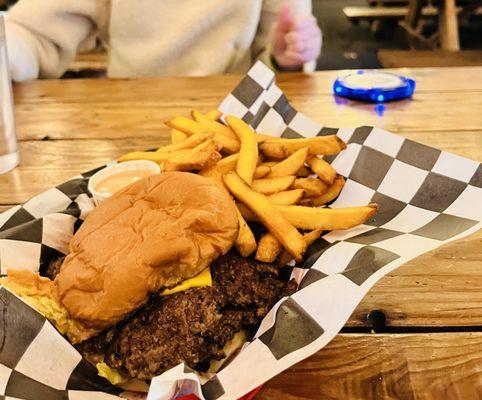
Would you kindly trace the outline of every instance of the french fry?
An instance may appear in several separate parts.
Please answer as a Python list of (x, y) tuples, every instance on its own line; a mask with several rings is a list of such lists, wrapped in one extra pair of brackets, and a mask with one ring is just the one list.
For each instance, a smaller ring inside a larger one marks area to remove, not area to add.
[(297, 204), (303, 196), (304, 190), (300, 189), (291, 190), (283, 191), (269, 195), (268, 198), (273, 204), (284, 205), (288, 205)]
[(119, 157), (118, 162), (121, 162), (135, 160), (147, 160), (155, 162), (161, 165), (170, 157), (172, 153), (163, 153), (155, 152), (135, 151), (123, 155)]
[(203, 115), (207, 118), (211, 120), (216, 121), (217, 121), (221, 118), (222, 114), (219, 110), (212, 110)]
[(325, 193), (318, 197), (308, 198), (300, 200), (300, 205), (302, 205), (314, 207), (318, 207), (323, 205), (335, 199), (340, 193), (345, 183), (345, 179), (341, 176), (337, 176), (332, 184)]
[(311, 175), (312, 175), (313, 172), (310, 169), (303, 165), (296, 173), (296, 176), (299, 177), (307, 177)]
[[(235, 246), (237, 250), (242, 257), (247, 257), (255, 251), (257, 247), (256, 241), (253, 233), (243, 217), (237, 206), (236, 209), (238, 217), (239, 227), (238, 235), (235, 242)], [(231, 194), (226, 187), (223, 180), (223, 167), (216, 169), (212, 170), (212, 173), (207, 176), (205, 175), (207, 178), (212, 180), (220, 189), (224, 191), (229, 198), (233, 198)], [(226, 159), (226, 158), (217, 163), (219, 164)], [(235, 163), (232, 167), (234, 170)]]
[(174, 144), (181, 142), (187, 138), (189, 136), (179, 130), (173, 129), (171, 131), (171, 143)]
[(239, 157), (239, 153), (235, 153), (218, 161), (216, 164), (208, 168), (201, 170), (199, 174), (203, 176), (208, 177), (219, 175), (220, 178), (227, 173), (233, 171), (236, 167)]
[(229, 154), (233, 154), (239, 152), (240, 148), (240, 142), (236, 140), (226, 136), (219, 134), (215, 134), (214, 138), (222, 147), (222, 151)]
[[(224, 182), (228, 189), (234, 196), (234, 197), (248, 206), (256, 215), (270, 232), (275, 236), (292, 256), (295, 260), (300, 261), (306, 249), (306, 244), (301, 235), (282, 215), (280, 212), (265, 196), (254, 191), (235, 173), (231, 172), (224, 176)], [(294, 207), (292, 206), (284, 206), (287, 207)]]
[(259, 220), (255, 214), (245, 205), (242, 203), (237, 202), (236, 205), (241, 214), (246, 221), (251, 222), (255, 222), (259, 221)]
[(336, 177), (336, 170), (328, 163), (324, 160), (317, 157), (312, 157), (307, 160), (307, 163), (313, 172), (316, 173), (319, 178), (326, 183), (331, 185), (334, 181)]
[(256, 254), (255, 259), (262, 262), (270, 263), (274, 262), (281, 251), (282, 247), (281, 243), (278, 241), (274, 235), (268, 232), (262, 236), (259, 242)]
[(218, 147), (216, 143), (213, 139), (210, 139), (192, 149), (185, 150), (169, 153), (158, 153), (161, 154), (166, 154), (170, 157), (162, 163), (162, 168), (165, 171), (187, 171), (200, 170), (215, 164), (222, 158), (218, 151)]
[(121, 162), (133, 160), (148, 160), (156, 162), (161, 166), (161, 170), (168, 171), (189, 171), (202, 169), (214, 164), (221, 158), (221, 156), (218, 151), (218, 147), (216, 143), (213, 139), (208, 139), (208, 140), (191, 149), (184, 149), (171, 152), (133, 152), (123, 155), (117, 160)]
[(267, 166), (271, 168), (277, 164), (279, 163), (279, 159), (278, 161), (267, 161), (262, 163), (262, 165)]
[[(197, 133), (204, 133), (208, 130), (198, 122), (185, 117), (179, 116), (181, 117), (176, 117), (170, 120), (165, 121), (165, 124), (170, 127), (178, 130), (190, 136)], [(212, 132), (215, 134), (214, 138), (222, 147), (223, 152), (230, 154), (238, 152), (240, 147), (239, 141), (237, 140), (215, 132)]]
[(256, 250), (257, 246), (255, 238), (253, 233), (243, 217), (239, 209), (237, 209), (239, 225), (239, 229), (238, 236), (235, 242), (235, 246), (237, 250), (242, 257), (247, 257), (252, 254)]
[(236, 135), (229, 127), (222, 124), (214, 120), (207, 118), (206, 116), (195, 110), (192, 110), (191, 113), (193, 119), (199, 123), (204, 127), (206, 131), (226, 136), (236, 141), (240, 141)]
[(270, 167), (263, 165), (258, 165), (255, 170), (254, 175), (254, 179), (259, 179), (264, 177), (269, 174), (269, 173), (271, 169)]
[(377, 203), (372, 203), (366, 206), (330, 209), (331, 208), (315, 208), (302, 206), (288, 205), (290, 206), (276, 205), (276, 208), (290, 224), (299, 229), (306, 230), (322, 229), (323, 230), (338, 230), (347, 229), (363, 223), (375, 214), (378, 208)]
[(179, 116), (163, 122), (171, 128), (178, 130), (184, 133), (189, 136), (190, 136), (196, 133), (204, 133), (205, 129), (198, 122), (182, 116)]
[(295, 176), (285, 176), (287, 177), (272, 178), (256, 179), (252, 181), (252, 189), (257, 192), (263, 194), (268, 195), (287, 190), (291, 186), (292, 186), (295, 181)]
[(308, 154), (308, 148), (306, 147), (298, 150), (282, 161), (271, 167), (271, 172), (266, 176), (269, 178), (282, 177), (287, 176), (291, 176), (295, 175), (298, 171), (304, 164)]
[[(303, 234), (303, 238), (308, 246), (309, 246), (313, 243), (321, 236), (322, 230), (314, 230), (307, 233)], [(284, 266), (290, 263), (293, 259), (291, 255), (285, 250), (284, 249), (279, 258), (278, 263), (280, 266)]]
[[(162, 147), (157, 150), (157, 152), (162, 153), (167, 153), (176, 151), (181, 150), (193, 148), (206, 141), (213, 138), (214, 134), (212, 133), (197, 133), (188, 137), (184, 140), (180, 142)], [(174, 128), (173, 131), (177, 131)], [(183, 133), (179, 131), (178, 132)]]
[(240, 154), (236, 169), (237, 174), (249, 185), (252, 183), (258, 160), (258, 147), (254, 133), (250, 127), (245, 122), (238, 118), (233, 116), (227, 116), (226, 120), (229, 126), (231, 127), (238, 137), (241, 143), (239, 152)]
[(256, 133), (255, 135), (257, 143), (261, 143), (267, 140), (272, 139), (273, 139), (273, 136), (268, 135), (259, 133)]
[(267, 139), (259, 145), (259, 149), (265, 156), (276, 159), (284, 159), (298, 150), (304, 147), (308, 147), (309, 151), (308, 150), (309, 155), (333, 155), (337, 154), (342, 150), (346, 148), (346, 144), (341, 139), (335, 135), (329, 135), (325, 136), (317, 136), (312, 138), (292, 139), (275, 138)]
[(313, 197), (320, 196), (328, 190), (328, 185), (322, 181), (317, 178), (312, 178), (309, 177), (305, 178), (297, 178), (294, 182), (293, 187), (297, 189), (303, 189), (305, 197)]

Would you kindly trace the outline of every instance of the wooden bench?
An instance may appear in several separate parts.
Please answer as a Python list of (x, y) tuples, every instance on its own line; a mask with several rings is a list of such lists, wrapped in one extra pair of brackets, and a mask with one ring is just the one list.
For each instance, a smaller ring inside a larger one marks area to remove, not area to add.
[(400, 68), (423, 67), (446, 67), (469, 66), (482, 66), (482, 50), (464, 50), (455, 52), (443, 50), (393, 50), (383, 49), (378, 51), (378, 58), (384, 68)]
[[(344, 7), (343, 12), (348, 19), (353, 23), (357, 23), (361, 20), (371, 21), (381, 19), (403, 19), (407, 16), (409, 11), (408, 7), (353, 7)], [(434, 17), (438, 15), (438, 9), (433, 7), (424, 7), (422, 10), (422, 16), (427, 17)]]
[(96, 52), (78, 54), (75, 59), (64, 74), (62, 78), (84, 78), (105, 77), (107, 72), (108, 60), (108, 54), (104, 51), (94, 51)]
[[(357, 23), (361, 20), (372, 21), (382, 19), (393, 19), (402, 20), (409, 14), (409, 7), (354, 7), (350, 6), (343, 8), (343, 12), (348, 19), (353, 23)], [(439, 9), (435, 7), (423, 7), (421, 10), (421, 17), (436, 17), (439, 13)], [(482, 15), (482, 7), (478, 7), (473, 13), (478, 16)], [(462, 8), (457, 6), (457, 12), (461, 12)]]

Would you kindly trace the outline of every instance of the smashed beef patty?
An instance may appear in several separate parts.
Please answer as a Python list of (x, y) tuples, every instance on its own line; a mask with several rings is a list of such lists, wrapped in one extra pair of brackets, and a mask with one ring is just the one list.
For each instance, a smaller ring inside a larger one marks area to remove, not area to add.
[(240, 329), (253, 329), (280, 298), (293, 293), (297, 289), (294, 281), (287, 282), (280, 280), (277, 268), (249, 259), (244, 259), (232, 252), (218, 260), (212, 269), (214, 287), (193, 288), (187, 291), (153, 299), (130, 319), (115, 329), (79, 345), (79, 349), (87, 358), (92, 359), (92, 354), (104, 353), (106, 363), (113, 368), (117, 368), (132, 377), (143, 379), (149, 379), (183, 362), (190, 367), (199, 371), (207, 370), (211, 360), (219, 360), (225, 357), (223, 347)]

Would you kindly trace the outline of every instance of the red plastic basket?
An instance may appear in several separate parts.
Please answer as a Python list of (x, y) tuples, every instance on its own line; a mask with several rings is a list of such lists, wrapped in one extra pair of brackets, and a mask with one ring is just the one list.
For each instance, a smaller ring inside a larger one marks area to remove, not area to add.
[[(260, 386), (248, 393), (242, 397), (237, 400), (253, 400), (257, 393), (261, 390), (262, 386), (262, 385)], [(199, 400), (199, 399), (196, 395), (192, 394), (188, 395), (178, 399), (179, 400)]]

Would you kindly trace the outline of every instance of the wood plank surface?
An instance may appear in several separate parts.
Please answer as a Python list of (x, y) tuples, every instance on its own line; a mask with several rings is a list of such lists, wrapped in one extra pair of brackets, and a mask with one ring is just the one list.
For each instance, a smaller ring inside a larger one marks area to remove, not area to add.
[(453, 67), (462, 66), (482, 66), (482, 50), (462, 50), (457, 52), (440, 50), (400, 50), (382, 49), (377, 52), (378, 58), (384, 67), (426, 67), (449, 66)]
[[(473, 236), (448, 245), (418, 258), (393, 272), (377, 283), (360, 304), (349, 320), (347, 326), (367, 326), (366, 316), (371, 310), (381, 310), (385, 313), (388, 326), (458, 326), (475, 325), (482, 326), (482, 270), (479, 265), (482, 261), (482, 233), (478, 233)], [(0, 178), (0, 203), (9, 204), (23, 202), (37, 193), (62, 182), (79, 173), (106, 163), (128, 151), (158, 147), (166, 143), (167, 138), (161, 135), (157, 138), (122, 139), (114, 140), (76, 140), (30, 141), (20, 143), (22, 161), (21, 166)], [(437, 146), (445, 150), (457, 152), (462, 155), (480, 159), (481, 148), (476, 146), (475, 140), (480, 137), (480, 133), (476, 132), (471, 134), (464, 134), (456, 139), (465, 144), (452, 148), (454, 141), (453, 135), (437, 135)], [(416, 140), (426, 137), (426, 144), (433, 144), (433, 138), (421, 134), (412, 138)], [(407, 298), (415, 300), (407, 303)]]
[[(366, 317), (371, 310), (380, 310), (385, 313), (389, 332), (426, 329), (442, 331), (453, 329), (458, 333), (340, 334), (324, 349), (270, 381), (256, 399), (473, 399), (482, 397), (482, 332), (462, 332), (482, 328), (482, 254), (482, 231), (436, 250), (412, 261), (389, 274), (378, 282), (359, 305), (345, 327), (352, 330), (367, 329)], [(156, 147), (166, 142), (169, 130), (162, 126), (162, 121), (169, 116), (188, 113), (192, 107), (205, 111), (216, 107), (241, 78), (233, 75), (220, 77), (39, 81), (15, 85), (16, 116), (21, 156), (21, 167), (0, 177), (0, 212), (9, 204), (16, 204), (78, 173), (100, 165), (130, 150)], [(482, 68), (403, 69), (397, 71), (417, 79), (417, 90), (414, 99), (388, 104), (382, 116), (374, 106), (333, 98), (331, 86), (339, 71), (322, 72), (311, 75), (282, 74), (276, 79), (296, 108), (327, 126), (354, 127), (362, 125), (375, 125), (429, 145), (477, 160), (482, 160), (482, 95)], [(38, 140), (46, 137), (57, 140)]]
[(351, 399), (361, 400), (372, 399), (423, 400), (477, 400), (482, 398), (482, 333), (438, 333), (428, 334), (372, 335), (368, 334), (340, 334), (321, 351), (277, 376), (267, 383), (256, 396), (256, 400), (295, 400), (318, 399), (328, 400)]
[[(104, 140), (100, 139), (72, 140), (34, 140), (24, 141), (19, 143), (21, 162), (18, 168), (0, 177), (0, 204), (22, 203), (32, 196), (48, 188), (64, 181), (72, 176), (96, 167), (114, 159), (127, 152), (135, 150), (143, 150), (160, 146), (167, 143), (169, 130), (162, 128), (156, 135), (131, 138)], [(467, 157), (477, 160), (482, 160), (482, 129), (477, 131), (445, 131), (428, 133), (424, 132), (403, 132), (402, 135), (416, 141)]]
[[(40, 81), (15, 85), (17, 132), (20, 140), (51, 138), (111, 138), (149, 136), (157, 136), (162, 129), (161, 122), (170, 116), (187, 113), (193, 108), (204, 110), (215, 108), (241, 78), (236, 75), (222, 77), (194, 78), (161, 78), (130, 80), (85, 80), (80, 84), (78, 80), (54, 81)], [(482, 115), (472, 111), (482, 108), (482, 68), (458, 68), (455, 73), (447, 69), (408, 70), (403, 73), (416, 78), (418, 86), (414, 99), (387, 104), (382, 117), (379, 109), (372, 104), (367, 104), (334, 98), (331, 87), (338, 72), (331, 71), (308, 75), (296, 74), (279, 76), (278, 82), (296, 108), (326, 126), (341, 127), (354, 127), (362, 125), (375, 125), (396, 132), (447, 130), (479, 130), (482, 126)], [(461, 91), (468, 92), (461, 101)]]

